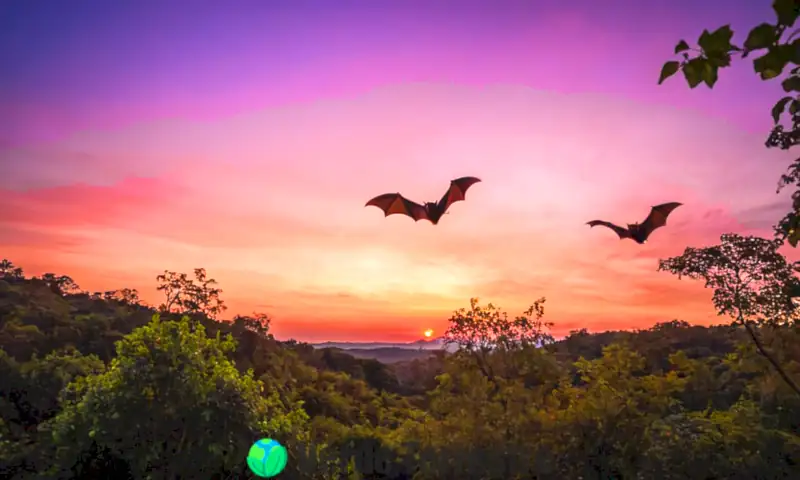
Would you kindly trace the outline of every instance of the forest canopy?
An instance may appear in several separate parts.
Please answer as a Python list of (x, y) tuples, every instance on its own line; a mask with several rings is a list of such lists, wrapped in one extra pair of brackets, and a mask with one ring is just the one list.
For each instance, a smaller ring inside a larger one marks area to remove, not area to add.
[[(510, 316), (498, 306), (472, 299), (468, 307), (454, 311), (445, 339), (459, 347), (449, 354), (445, 349), (423, 358), (388, 365), (295, 341), (278, 341), (268, 332), (272, 321), (264, 314), (221, 319), (222, 292), (201, 268), (189, 276), (167, 271), (157, 278), (166, 297), (180, 299), (155, 308), (145, 305), (134, 290), (87, 293), (68, 276), (49, 274), (30, 278), (8, 260), (0, 264), (0, 472), (13, 478), (253, 478), (244, 461), (248, 447), (260, 437), (276, 438), (290, 451), (289, 463), (281, 478), (507, 479), (620, 478), (788, 478), (800, 473), (799, 396), (752, 341), (748, 326), (789, 378), (800, 378), (800, 345), (796, 323), (736, 323), (703, 328), (676, 320), (633, 332), (572, 332), (560, 341), (552, 338), (541, 298), (518, 316)], [(690, 268), (674, 259), (663, 268)]]

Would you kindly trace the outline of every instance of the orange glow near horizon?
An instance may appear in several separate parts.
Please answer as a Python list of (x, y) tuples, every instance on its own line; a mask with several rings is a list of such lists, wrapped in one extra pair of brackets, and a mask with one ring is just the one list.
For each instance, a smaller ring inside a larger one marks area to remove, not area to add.
[(434, 332), (432, 329), (428, 329), (424, 331), (423, 334), (426, 338), (431, 338)]

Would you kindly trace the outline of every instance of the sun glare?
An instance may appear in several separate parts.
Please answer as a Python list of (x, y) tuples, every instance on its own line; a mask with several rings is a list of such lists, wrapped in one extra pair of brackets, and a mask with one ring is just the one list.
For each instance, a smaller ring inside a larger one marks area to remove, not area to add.
[(433, 331), (432, 329), (428, 329), (423, 332), (423, 333), (426, 338), (428, 338), (432, 337), (433, 333)]

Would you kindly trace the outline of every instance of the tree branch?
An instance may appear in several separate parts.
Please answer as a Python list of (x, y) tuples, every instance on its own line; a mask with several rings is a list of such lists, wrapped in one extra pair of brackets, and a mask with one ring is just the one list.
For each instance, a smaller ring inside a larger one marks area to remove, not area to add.
[(741, 313), (738, 320), (742, 323), (752, 339), (760, 353), (771, 363), (781, 377), (794, 392), (800, 396), (800, 388), (788, 375), (775, 359), (765, 348), (755, 331), (749, 323), (742, 318)]

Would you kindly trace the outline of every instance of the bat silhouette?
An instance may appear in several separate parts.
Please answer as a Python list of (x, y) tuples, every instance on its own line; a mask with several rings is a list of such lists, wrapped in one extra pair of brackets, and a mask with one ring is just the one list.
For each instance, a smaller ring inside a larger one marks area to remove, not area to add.
[(365, 206), (375, 206), (384, 211), (385, 217), (394, 214), (402, 214), (411, 217), (414, 221), (427, 220), (436, 225), (451, 205), (455, 202), (465, 200), (466, 191), (473, 185), (481, 180), (474, 177), (463, 177), (451, 181), (450, 186), (438, 202), (428, 202), (421, 204), (409, 200), (398, 193), (389, 193), (377, 196), (367, 202)]
[(652, 207), (648, 217), (640, 224), (636, 223), (627, 225), (627, 229), (609, 222), (597, 220), (586, 222), (591, 227), (601, 225), (611, 229), (622, 239), (629, 238), (640, 244), (644, 244), (653, 231), (666, 225), (667, 218), (673, 210), (683, 204), (676, 202), (671, 202)]

